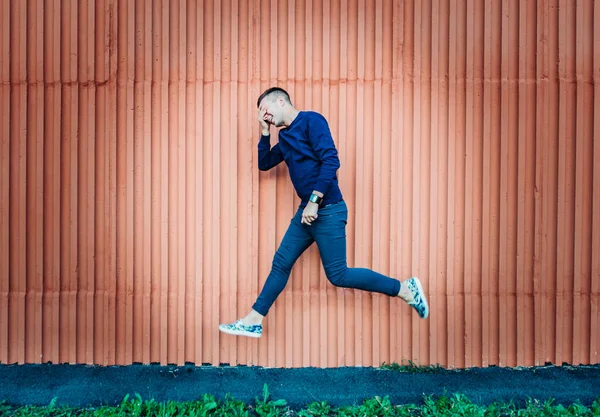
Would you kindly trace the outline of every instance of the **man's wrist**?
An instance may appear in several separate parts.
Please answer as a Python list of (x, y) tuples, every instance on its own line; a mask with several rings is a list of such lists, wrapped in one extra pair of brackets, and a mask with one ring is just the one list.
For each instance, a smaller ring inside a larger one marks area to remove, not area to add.
[(319, 192), (313, 192), (309, 198), (309, 202), (319, 205), (322, 201), (323, 199), (323, 194)]
[(269, 130), (265, 131), (263, 129), (262, 134), (262, 136), (270, 136), (270, 132)]

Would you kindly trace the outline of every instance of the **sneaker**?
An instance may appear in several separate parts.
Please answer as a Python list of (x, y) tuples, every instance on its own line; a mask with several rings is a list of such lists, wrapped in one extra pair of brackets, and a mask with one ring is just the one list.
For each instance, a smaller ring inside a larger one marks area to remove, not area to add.
[(429, 308), (427, 300), (423, 289), (420, 280), (416, 277), (412, 277), (406, 281), (405, 280), (406, 284), (412, 293), (414, 298), (414, 301), (407, 303), (415, 309), (421, 318), (427, 318), (429, 314)]
[(246, 336), (250, 337), (259, 338), (262, 336), (262, 325), (246, 325), (241, 322), (241, 320), (238, 320), (233, 323), (229, 324), (219, 324), (219, 330), (225, 333), (238, 336)]

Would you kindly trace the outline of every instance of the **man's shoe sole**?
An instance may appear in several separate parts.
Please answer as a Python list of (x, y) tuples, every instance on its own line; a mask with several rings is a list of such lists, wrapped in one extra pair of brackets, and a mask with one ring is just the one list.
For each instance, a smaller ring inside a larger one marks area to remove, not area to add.
[(250, 332), (247, 332), (235, 330), (230, 330), (230, 329), (219, 326), (219, 330), (224, 333), (237, 336), (243, 336), (255, 338), (261, 338), (262, 334), (258, 334)]
[[(422, 286), (419, 278), (417, 277), (413, 277), (413, 280), (417, 287), (419, 293), (421, 297), (421, 301), (425, 308), (425, 313), (422, 317), (419, 313), (419, 317), (420, 317), (424, 319), (428, 317), (429, 315), (429, 305)], [(417, 312), (418, 314), (418, 309)]]

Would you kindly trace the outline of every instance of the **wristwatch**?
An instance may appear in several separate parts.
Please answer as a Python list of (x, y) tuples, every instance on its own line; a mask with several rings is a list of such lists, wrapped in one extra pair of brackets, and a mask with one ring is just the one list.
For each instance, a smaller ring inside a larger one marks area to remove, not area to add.
[(313, 193), (310, 197), (309, 200), (311, 202), (318, 204), (320, 204), (323, 198)]

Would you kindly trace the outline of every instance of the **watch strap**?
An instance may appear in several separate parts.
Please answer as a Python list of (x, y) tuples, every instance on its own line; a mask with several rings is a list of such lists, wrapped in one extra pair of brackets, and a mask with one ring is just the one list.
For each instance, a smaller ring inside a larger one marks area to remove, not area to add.
[(321, 203), (323, 199), (319, 196), (313, 193), (310, 197), (309, 200), (309, 201), (314, 203), (319, 204)]

